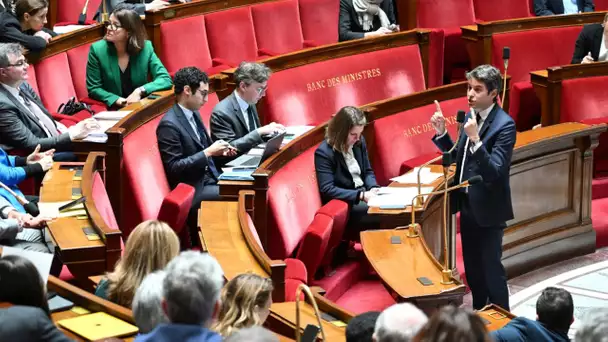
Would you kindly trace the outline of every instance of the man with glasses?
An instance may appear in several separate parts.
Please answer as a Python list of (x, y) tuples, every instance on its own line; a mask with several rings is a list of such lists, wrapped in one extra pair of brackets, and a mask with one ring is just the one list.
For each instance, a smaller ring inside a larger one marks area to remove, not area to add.
[(585, 12), (593, 12), (595, 8), (593, 0), (534, 0), (534, 9), (536, 16), (547, 16), (565, 14), (573, 14)]
[[(228, 142), (241, 154), (245, 154), (252, 148), (263, 142), (267, 138), (286, 130), (283, 125), (273, 122), (265, 126), (261, 126), (257, 111), (255, 106), (260, 99), (264, 97), (271, 72), (269, 68), (263, 64), (251, 62), (242, 62), (234, 73), (236, 88), (234, 92), (217, 104), (213, 110), (210, 120), (211, 136), (213, 140), (223, 140)], [(221, 164), (228, 162), (230, 158), (222, 158)]]
[(62, 123), (55, 122), (32, 87), (27, 83), (28, 75), (28, 64), (22, 52), (22, 47), (15, 43), (0, 43), (0, 143), (9, 149), (19, 149), (28, 153), (32, 151), (39, 145), (42, 152), (53, 148), (60, 153), (55, 153), (54, 160), (59, 161), (75, 160), (74, 154), (70, 152), (62, 153), (62, 151), (71, 151), (72, 141), (85, 138), (90, 132), (99, 128), (98, 123), (93, 119), (86, 119), (67, 129)]

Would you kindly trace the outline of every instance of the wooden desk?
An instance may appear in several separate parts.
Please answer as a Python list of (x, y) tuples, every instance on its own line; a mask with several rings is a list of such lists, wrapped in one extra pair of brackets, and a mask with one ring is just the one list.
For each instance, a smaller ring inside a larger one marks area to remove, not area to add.
[(490, 331), (499, 330), (512, 320), (516, 316), (510, 312), (505, 310), (502, 308), (493, 304), (490, 304), (478, 311), (475, 312), (490, 323), (485, 326)]
[[(286, 336), (290, 338), (295, 338), (296, 320), (296, 306), (295, 302), (284, 302), (282, 303), (273, 303), (270, 309), (271, 313), (268, 318), (265, 325), (278, 334)], [(300, 333), (303, 333), (305, 327), (309, 324), (319, 326), (313, 308), (310, 304), (304, 302), (300, 302)], [(335, 342), (345, 341), (345, 327), (340, 327), (322, 319), (321, 323), (328, 341)], [(321, 334), (319, 331), (318, 337), (321, 341)]]
[[(460, 305), (465, 292), (465, 286), (456, 279), (453, 284), (445, 285), (441, 284), (442, 276), (442, 267), (427, 247), (423, 235), (415, 238), (408, 238), (406, 230), (370, 230), (361, 232), (361, 242), (365, 255), (371, 264), (395, 298), (399, 301), (412, 302), (430, 315), (437, 308), (449, 304)], [(425, 286), (416, 279), (420, 277), (426, 277), (434, 283), (429, 286)], [(401, 240), (401, 244), (391, 244), (391, 237), (397, 237)]]

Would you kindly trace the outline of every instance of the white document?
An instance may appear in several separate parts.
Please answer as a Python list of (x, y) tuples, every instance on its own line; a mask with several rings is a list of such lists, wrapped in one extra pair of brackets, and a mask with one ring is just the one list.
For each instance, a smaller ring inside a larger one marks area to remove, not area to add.
[(26, 250), (21, 249), (12, 247), (2, 246), (2, 256), (13, 255), (17, 255), (25, 258), (32, 262), (38, 271), (42, 279), (44, 284), (46, 284), (48, 279), (53, 258), (53, 254), (49, 253), (45, 253)]
[(287, 126), (286, 129), (286, 134), (289, 135), (295, 135), (296, 137), (301, 135), (314, 128), (316, 126), (299, 125), (301, 126)]
[(97, 120), (110, 120), (119, 121), (132, 112), (132, 111), (128, 110), (126, 111), (103, 111), (98, 113), (92, 116)]
[[(403, 184), (418, 184), (418, 173), (419, 167), (415, 167), (413, 170), (403, 175), (389, 179), (392, 181)], [(426, 167), (420, 171), (420, 180), (421, 184), (428, 184), (432, 183), (444, 174), (440, 173), (435, 173), (431, 172), (430, 168)]]
[(90, 132), (88, 136), (82, 140), (84, 141), (99, 143), (105, 143), (108, 138), (105, 132), (119, 122), (119, 120), (107, 120), (97, 120), (97, 122), (101, 127), (97, 130)]
[(81, 29), (90, 27), (93, 25), (67, 25), (63, 26), (55, 26), (52, 30), (58, 34), (63, 34), (67, 33)]
[[(368, 206), (372, 207), (393, 206), (399, 205), (406, 206), (411, 206), (414, 197), (418, 195), (418, 191), (417, 187), (382, 187), (379, 191), (377, 196), (371, 198), (369, 202), (368, 201)], [(433, 187), (421, 187), (421, 194), (425, 194), (433, 191)]]
[(70, 217), (75, 216), (88, 215), (82, 202), (60, 213), (58, 208), (73, 201), (63, 201), (61, 202), (39, 202), (38, 205), (40, 211), (40, 215), (54, 218), (63, 217)]
[(264, 151), (264, 148), (259, 148), (255, 147), (255, 148), (250, 149), (247, 155), (256, 156), (262, 156)]

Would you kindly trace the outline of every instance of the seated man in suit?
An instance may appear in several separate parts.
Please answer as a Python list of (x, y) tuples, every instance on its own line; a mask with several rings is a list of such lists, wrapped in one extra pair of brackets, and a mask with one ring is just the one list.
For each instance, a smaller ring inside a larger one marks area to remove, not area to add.
[(546, 16), (564, 14), (574, 14), (584, 12), (593, 12), (595, 8), (592, 0), (534, 0), (534, 9), (536, 16)]
[(174, 188), (180, 183), (187, 183), (196, 189), (188, 222), (191, 230), (191, 238), (194, 243), (197, 239), (196, 213), (202, 201), (211, 201), (219, 199), (219, 188), (217, 184), (220, 172), (216, 166), (212, 157), (225, 156), (232, 156), (237, 152), (226, 142), (222, 140), (212, 142), (202, 121), (198, 110), (208, 101), (209, 81), (207, 74), (194, 67), (187, 67), (179, 70), (174, 77), (174, 91), (176, 95), (176, 104), (164, 115), (159, 124), (156, 131), (159, 150), (170, 186)]
[(597, 61), (603, 62), (608, 60), (608, 51), (607, 44), (608, 30), (606, 27), (608, 20), (608, 13), (604, 18), (602, 24), (597, 23), (593, 24), (585, 25), (578, 37), (576, 42), (571, 64), (585, 64)]
[[(59, 123), (55, 122), (31, 86), (27, 83), (28, 75), (28, 65), (21, 46), (15, 43), (0, 43), (0, 144), (15, 149), (32, 152), (39, 144), (42, 150), (54, 149), (58, 151), (71, 151), (72, 141), (85, 138), (90, 132), (99, 128), (98, 123), (92, 118), (84, 120), (69, 128)], [(75, 159), (74, 154), (70, 152), (65, 154), (59, 153), (55, 154), (55, 161), (67, 161)]]
[(396, 16), (392, 0), (340, 0), (339, 25), (339, 41), (344, 41), (365, 38), (370, 38), (380, 36), (394, 32), (398, 32), (399, 28), (396, 24)]
[(570, 327), (574, 320), (574, 308), (572, 296), (569, 292), (563, 289), (552, 287), (547, 287), (541, 294), (536, 303), (536, 307), (537, 319), (534, 321), (524, 317), (517, 317), (512, 320), (502, 328), (489, 333), (493, 341), (500, 342), (533, 341), (541, 341), (566, 342), (570, 341), (568, 334)]
[[(149, 11), (163, 8), (169, 5), (169, 1), (159, 0), (143, 0), (145, 1), (137, 0), (101, 0), (98, 11), (95, 15), (94, 20), (97, 20), (101, 22), (102, 18), (103, 8), (103, 1), (107, 2), (106, 3), (106, 10), (108, 15), (120, 6), (124, 6), (129, 8), (137, 12), (141, 16), (145, 16), (145, 11)], [(185, 1), (180, 1), (181, 2), (187, 2)]]
[[(265, 137), (278, 133), (285, 130), (285, 126), (273, 122), (265, 126), (261, 126), (255, 105), (265, 94), (271, 70), (263, 64), (243, 61), (234, 73), (236, 87), (235, 91), (220, 102), (214, 108), (210, 120), (211, 136), (213, 140), (224, 140), (231, 144), (241, 154), (245, 154), (252, 148), (263, 142)], [(220, 163), (228, 162), (230, 158), (221, 158)]]

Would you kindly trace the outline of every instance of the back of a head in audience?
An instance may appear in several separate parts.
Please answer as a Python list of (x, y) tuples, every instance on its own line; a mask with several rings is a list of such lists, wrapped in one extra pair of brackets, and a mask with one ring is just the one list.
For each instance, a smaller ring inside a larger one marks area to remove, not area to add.
[(346, 334), (346, 342), (371, 342), (377, 320), (381, 312), (369, 311), (358, 315), (352, 318), (348, 323), (345, 334)]
[(227, 283), (222, 290), (221, 297), (221, 306), (217, 321), (213, 328), (216, 332), (225, 337), (229, 336), (237, 330), (248, 327), (262, 325), (265, 321), (269, 314), (272, 301), (272, 296), (273, 286), (271, 280), (252, 273), (245, 273), (237, 276)]
[(574, 341), (577, 342), (608, 342), (608, 308), (597, 308), (591, 310), (583, 316), (582, 320), (577, 329)]
[(377, 319), (372, 339), (376, 342), (406, 342), (410, 341), (428, 320), (427, 316), (419, 309), (411, 303), (401, 303), (390, 306), (382, 312)]
[(208, 327), (219, 311), (220, 303), (220, 292), (224, 282), (222, 269), (217, 261), (209, 254), (192, 251), (187, 251), (181, 253), (170, 262), (165, 269), (166, 275), (163, 284), (163, 308), (171, 323), (193, 325)]
[(573, 300), (571, 294), (566, 290), (554, 287), (548, 287), (543, 290), (536, 303), (537, 320), (548, 328), (550, 329), (567, 333), (574, 320), (574, 309)]
[(147, 333), (151, 331), (158, 325), (162, 323), (168, 323), (169, 321), (162, 308), (163, 284), (166, 274), (164, 270), (159, 270), (147, 275), (141, 283), (135, 294), (132, 305), (133, 315), (137, 326), (141, 333)]
[(414, 338), (413, 341), (418, 342), (489, 342), (491, 341), (484, 323), (481, 318), (469, 309), (455, 307), (450, 305), (442, 308), (435, 312), (427, 323)]
[(268, 330), (260, 326), (252, 326), (252, 327), (240, 329), (232, 334), (223, 341), (227, 342), (279, 342), (278, 337)]
[(6, 302), (15, 305), (30, 306), (39, 308), (49, 315), (49, 310), (46, 295), (46, 288), (38, 271), (32, 262), (23, 257), (15, 255), (8, 255), (0, 258), (0, 302)]
[(146, 275), (155, 271), (163, 269), (180, 251), (180, 245), (178, 237), (173, 230), (166, 223), (155, 220), (149, 220), (141, 223), (132, 231), (128, 238), (123, 255), (116, 266), (114, 272), (108, 274), (107, 278), (109, 282), (107, 296), (109, 300), (125, 307), (131, 307), (133, 297), (135, 292)]

